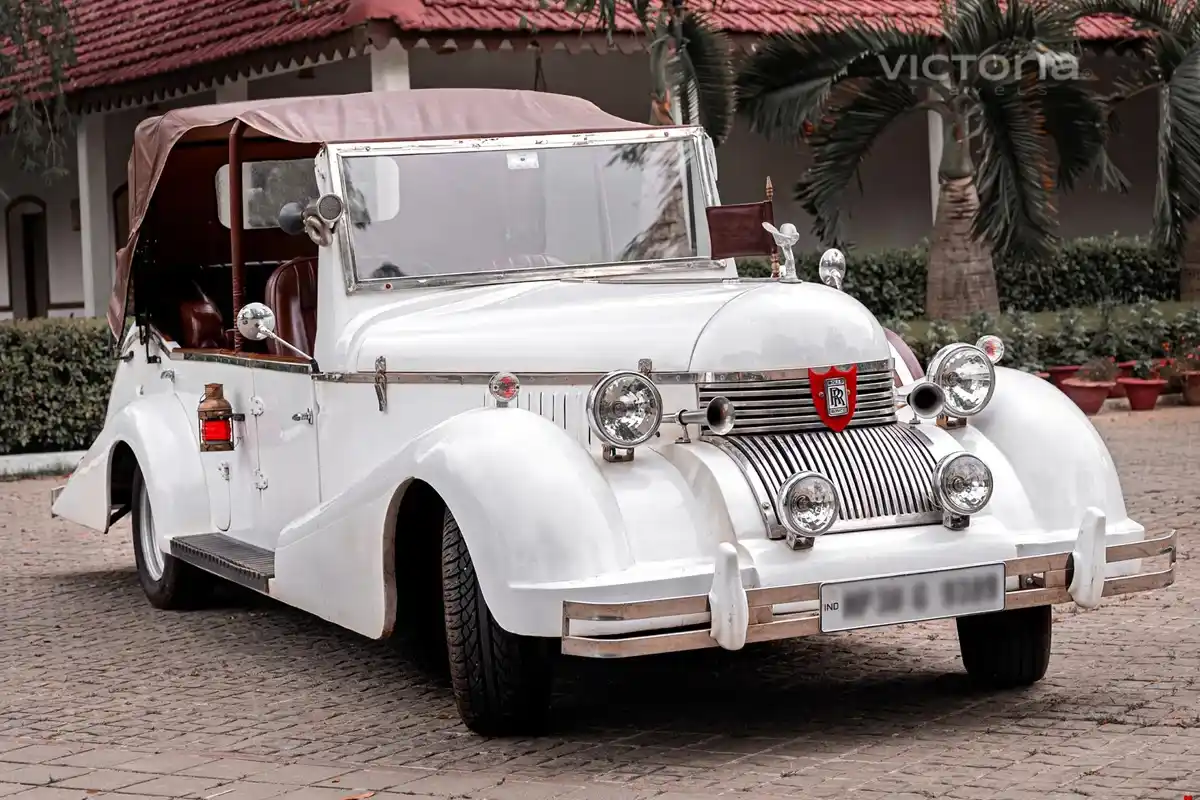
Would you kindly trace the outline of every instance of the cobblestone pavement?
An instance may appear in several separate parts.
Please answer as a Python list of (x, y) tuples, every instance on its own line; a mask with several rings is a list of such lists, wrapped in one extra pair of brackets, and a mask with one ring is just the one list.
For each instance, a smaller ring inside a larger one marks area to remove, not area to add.
[(256, 596), (234, 595), (210, 611), (162, 613), (149, 607), (136, 583), (127, 521), (106, 537), (47, 516), (49, 479), (0, 484), (0, 795), (26, 799), (197, 797), (227, 800), (432, 797), (489, 798), (680, 798), (721, 794), (737, 797), (1172, 798), (1200, 792), (1200, 576), (1195, 553), (1200, 409), (1168, 407), (1146, 414), (1108, 410), (1095, 421), (1119, 465), (1131, 512), (1154, 529), (1181, 529), (1177, 584), (1166, 590), (1108, 601), (1093, 613), (1056, 612), (1054, 656), (1046, 679), (1032, 689), (991, 695), (975, 692), (964, 681), (952, 623), (942, 622), (758, 646), (737, 654), (715, 651), (621, 662), (568, 662), (555, 703), (553, 735), (538, 739), (484, 740), (460, 726), (447, 686), (417, 670), (406, 654)]

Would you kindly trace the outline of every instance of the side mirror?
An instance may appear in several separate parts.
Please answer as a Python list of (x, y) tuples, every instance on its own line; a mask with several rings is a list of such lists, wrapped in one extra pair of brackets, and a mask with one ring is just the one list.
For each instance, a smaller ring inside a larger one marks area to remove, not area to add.
[(844, 254), (836, 248), (829, 248), (823, 254), (819, 263), (819, 278), (826, 285), (841, 291), (846, 269), (846, 260)]
[(291, 202), (284, 205), (280, 210), (278, 216), (278, 227), (289, 235), (295, 236), (304, 233), (304, 208), (300, 203)]
[(246, 305), (239, 311), (236, 321), (237, 327), (241, 335), (248, 340), (261, 341), (273, 337), (276, 326), (276, 319), (272, 310), (263, 303), (254, 302)]
[(316, 370), (316, 363), (312, 356), (303, 352), (276, 334), (276, 318), (272, 310), (263, 303), (253, 302), (243, 307), (237, 314), (236, 323), (238, 330), (244, 338), (253, 341), (261, 341), (267, 339), (272, 339), (303, 358), (308, 359)]

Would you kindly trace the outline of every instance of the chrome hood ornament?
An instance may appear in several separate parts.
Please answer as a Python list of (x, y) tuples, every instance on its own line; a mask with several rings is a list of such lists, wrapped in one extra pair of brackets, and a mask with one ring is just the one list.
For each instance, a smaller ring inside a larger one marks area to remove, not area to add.
[(793, 248), (800, 238), (797, 228), (791, 223), (784, 223), (780, 229), (776, 229), (771, 223), (763, 222), (762, 225), (772, 236), (784, 257), (784, 262), (781, 269), (781, 279), (787, 281), (797, 281), (796, 262)]

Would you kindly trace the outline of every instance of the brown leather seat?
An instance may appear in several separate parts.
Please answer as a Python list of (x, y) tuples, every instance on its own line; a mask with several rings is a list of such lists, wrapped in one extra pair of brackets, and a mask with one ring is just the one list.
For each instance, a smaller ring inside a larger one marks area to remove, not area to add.
[(180, 346), (184, 348), (202, 348), (217, 349), (229, 347), (221, 313), (216, 305), (197, 285), (193, 284), (188, 298), (182, 301), (179, 306), (180, 323), (179, 328)]
[[(265, 301), (276, 316), (276, 334), (305, 353), (311, 355), (314, 349), (316, 329), (317, 286), (316, 259), (307, 257), (294, 259), (277, 267), (268, 280), (265, 289)], [(269, 352), (273, 354), (294, 356), (296, 354), (272, 339), (266, 341)]]

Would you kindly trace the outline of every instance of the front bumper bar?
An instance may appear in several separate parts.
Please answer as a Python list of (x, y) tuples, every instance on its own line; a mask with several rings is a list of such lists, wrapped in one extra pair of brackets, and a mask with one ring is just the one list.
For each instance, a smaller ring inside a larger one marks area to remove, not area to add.
[[(769, 641), (820, 634), (820, 609), (776, 615), (774, 606), (819, 602), (821, 583), (761, 588), (743, 589), (733, 569), (738, 601), (744, 594), (745, 604), (728, 602), (729, 592), (720, 590), (730, 571), (718, 566), (712, 593), (636, 602), (606, 603), (563, 601), (562, 653), (593, 658), (619, 658), (716, 647), (739, 649), (744, 643)], [(1084, 525), (1074, 551), (1005, 560), (1005, 578), (1016, 578), (1017, 588), (1005, 591), (1004, 611), (1074, 601), (1084, 607), (1093, 607), (1103, 597), (1163, 588), (1173, 584), (1177, 542), (1177, 532), (1142, 541), (1103, 547), (1103, 519), (1095, 526)], [(664, 619), (707, 614), (709, 621), (705, 626), (654, 633), (593, 637), (571, 635), (571, 621), (616, 621)], [(1166, 568), (1123, 577), (1104, 578), (1106, 564), (1164, 556), (1170, 556)], [(730, 623), (740, 628), (730, 640)], [(739, 604), (749, 615), (736, 612)]]

